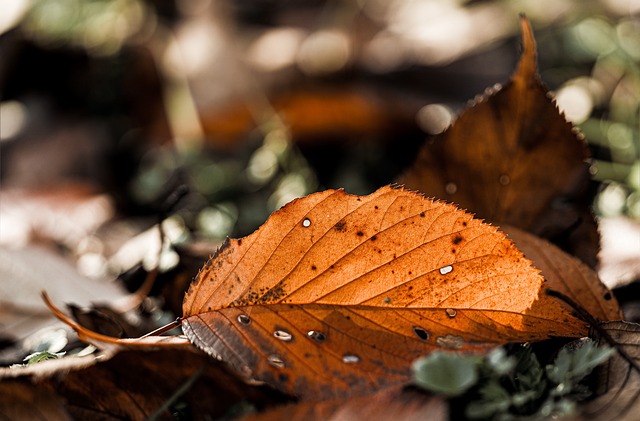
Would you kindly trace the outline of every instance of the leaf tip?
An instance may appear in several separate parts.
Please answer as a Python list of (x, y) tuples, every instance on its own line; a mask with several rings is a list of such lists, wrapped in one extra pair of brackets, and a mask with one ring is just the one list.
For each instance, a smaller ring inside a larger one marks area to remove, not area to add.
[(516, 72), (516, 76), (520, 74), (522, 78), (536, 77), (538, 72), (537, 65), (537, 50), (536, 43), (531, 23), (527, 17), (522, 13), (520, 16), (520, 25), (522, 36), (522, 55)]

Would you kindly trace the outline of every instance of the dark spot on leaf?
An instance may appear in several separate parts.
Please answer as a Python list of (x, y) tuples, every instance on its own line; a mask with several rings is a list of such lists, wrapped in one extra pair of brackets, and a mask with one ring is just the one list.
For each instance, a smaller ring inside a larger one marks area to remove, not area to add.
[[(259, 303), (263, 304), (271, 302), (277, 301), (286, 295), (283, 287), (282, 283), (275, 286), (259, 298)], [(258, 293), (252, 292), (249, 296), (249, 300), (255, 302), (258, 297)], [(255, 294), (255, 298), (251, 298), (253, 294)]]
[(612, 296), (610, 292), (608, 292), (604, 294), (604, 299), (607, 300), (607, 301), (612, 299)]
[(358, 231), (357, 234), (357, 236), (364, 236), (364, 233), (362, 231)]
[(288, 382), (289, 380), (289, 376), (287, 374), (283, 373), (279, 373), (278, 378), (280, 382)]
[(313, 271), (317, 270), (317, 267), (314, 265), (312, 265), (311, 268)]
[(465, 227), (468, 225), (466, 221), (461, 223), (463, 224), (462, 225)]
[(413, 331), (420, 339), (425, 341), (429, 339), (429, 334), (424, 328), (416, 326), (414, 326), (413, 329)]
[(237, 243), (239, 247), (242, 243), (242, 239), (238, 239), (237, 242)]
[(375, 207), (374, 205), (374, 209), (376, 209), (376, 210), (380, 208), (376, 205)]
[(451, 249), (451, 251), (454, 255), (456, 253), (456, 249)]
[(371, 238), (371, 241), (375, 241), (377, 238), (376, 234), (375, 236), (374, 234)]
[(423, 218), (425, 217), (425, 213), (423, 212), (422, 212), (418, 215)]
[(460, 243), (463, 239), (460, 235), (456, 236), (453, 240), (453, 244), (457, 244), (456, 245)]
[(345, 222), (341, 221), (340, 221), (336, 223), (334, 227), (337, 231), (341, 232), (345, 231)]

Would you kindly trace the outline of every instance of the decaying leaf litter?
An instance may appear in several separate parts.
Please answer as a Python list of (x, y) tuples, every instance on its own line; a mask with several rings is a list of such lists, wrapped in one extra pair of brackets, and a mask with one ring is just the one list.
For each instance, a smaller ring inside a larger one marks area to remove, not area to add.
[[(373, 412), (385, 405), (407, 404), (407, 419), (426, 407), (442, 408), (442, 398), (394, 388), (411, 383), (411, 362), (436, 350), (483, 355), (497, 346), (515, 342), (535, 342), (555, 337), (580, 338), (587, 335), (589, 326), (571, 306), (544, 293), (556, 289), (590, 312), (597, 322), (623, 319), (617, 301), (592, 270), (598, 236), (581, 187), (586, 175), (584, 143), (559, 113), (538, 80), (533, 37), (527, 22), (523, 20), (524, 54), (511, 83), (475, 102), (445, 134), (424, 147), (414, 166), (400, 180), (417, 193), (400, 187), (383, 187), (371, 195), (362, 197), (329, 190), (298, 199), (273, 214), (258, 231), (241, 239), (227, 241), (205, 265), (185, 296), (181, 321), (186, 337), (197, 347), (228, 364), (235, 372), (227, 374), (240, 390), (234, 397), (254, 402), (281, 402), (284, 396), (243, 384), (239, 377), (261, 381), (303, 401), (321, 401), (289, 406), (296, 416), (335, 417), (364, 414), (352, 404)], [(46, 404), (53, 415), (94, 416), (97, 412), (140, 419), (179, 401), (163, 392), (152, 402), (133, 397), (137, 413), (118, 401), (81, 399), (76, 390), (82, 369), (107, 370), (100, 376), (115, 381), (125, 372), (116, 362), (130, 354), (129, 347), (148, 349), (141, 362), (170, 351), (155, 351), (163, 342), (178, 349), (171, 351), (197, 355), (200, 367), (174, 377), (163, 368), (162, 376), (196, 383), (208, 365), (225, 370), (218, 362), (194, 351), (184, 338), (115, 339), (78, 328), (81, 337), (106, 350), (108, 361), (97, 362), (88, 357), (61, 360), (48, 362), (51, 372), (28, 391), (35, 395), (54, 390), (69, 403), (64, 409), (55, 397)], [(617, 320), (599, 326), (627, 352), (611, 359), (608, 380), (602, 383), (600, 397), (584, 408), (589, 414), (628, 415), (638, 396), (617, 393), (635, 385), (633, 324)], [(545, 183), (552, 171), (541, 171), (538, 155), (546, 158), (564, 144), (569, 152), (553, 168), (566, 173), (567, 184)], [(36, 379), (35, 368), (3, 370), (3, 377), (23, 387)], [(486, 140), (483, 163), (475, 173), (472, 149), (461, 142), (465, 137)], [(558, 138), (535, 129), (533, 116), (543, 115), (551, 121), (543, 127), (557, 127)], [(420, 192), (455, 203), (497, 225), (489, 225), (450, 204), (425, 198)], [(534, 235), (542, 235), (584, 261), (571, 256)], [(555, 209), (554, 200), (571, 201), (572, 207)], [(63, 360), (66, 379), (53, 378)], [(490, 131), (474, 121), (497, 121)], [(526, 206), (533, 191), (539, 207)], [(423, 174), (439, 167), (435, 177)], [(221, 385), (217, 372), (210, 380)], [(497, 124), (514, 121), (515, 127)], [(491, 187), (483, 190), (477, 183)]]

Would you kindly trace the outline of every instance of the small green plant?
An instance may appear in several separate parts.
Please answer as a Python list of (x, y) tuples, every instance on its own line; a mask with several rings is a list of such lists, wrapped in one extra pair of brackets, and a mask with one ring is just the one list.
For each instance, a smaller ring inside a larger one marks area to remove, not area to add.
[(478, 382), (478, 368), (482, 363), (482, 359), (477, 357), (462, 357), (456, 354), (446, 352), (436, 351), (431, 354), (426, 358), (422, 358), (416, 361), (413, 365), (414, 380), (416, 384), (432, 392), (445, 394), (451, 396), (461, 395)]
[(582, 382), (594, 368), (608, 359), (614, 351), (608, 347), (598, 347), (591, 339), (585, 339), (568, 344), (562, 348), (552, 364), (543, 367), (528, 344), (496, 349), (483, 359), (476, 357), (450, 353), (437, 352), (416, 361), (413, 366), (415, 384), (432, 392), (444, 394), (452, 397), (462, 395), (460, 401), (465, 403), (464, 415), (467, 419), (478, 420), (538, 420), (553, 416), (567, 415), (574, 411), (576, 402), (587, 397), (591, 392)]
[(54, 353), (47, 351), (39, 351), (26, 356), (23, 360), (26, 366), (28, 366), (49, 360), (62, 358), (66, 352)]

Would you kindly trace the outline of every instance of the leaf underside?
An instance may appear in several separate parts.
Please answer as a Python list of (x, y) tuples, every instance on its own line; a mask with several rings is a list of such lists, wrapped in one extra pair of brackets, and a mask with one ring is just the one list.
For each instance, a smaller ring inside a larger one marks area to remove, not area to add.
[(622, 351), (631, 361), (627, 360), (620, 354), (614, 354), (600, 369), (596, 394), (596, 398), (582, 407), (582, 412), (586, 419), (633, 421), (637, 420), (640, 409), (640, 372), (637, 367), (640, 366), (640, 325), (625, 321), (612, 321), (601, 324), (600, 328), (606, 332), (614, 342), (612, 345), (617, 349)]

